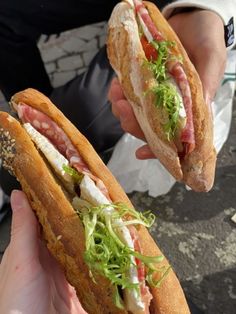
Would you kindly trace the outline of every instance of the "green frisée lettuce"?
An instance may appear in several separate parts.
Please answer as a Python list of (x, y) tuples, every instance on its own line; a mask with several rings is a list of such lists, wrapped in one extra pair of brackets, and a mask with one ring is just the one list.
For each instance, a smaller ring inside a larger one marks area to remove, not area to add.
[(154, 75), (156, 79), (159, 83), (162, 82), (166, 81), (167, 77), (166, 64), (168, 60), (169, 62), (169, 48), (173, 47), (175, 45), (174, 42), (168, 41), (164, 41), (158, 42), (154, 40), (150, 43), (155, 49), (157, 52), (157, 59), (155, 60), (148, 61), (148, 64)]
[(159, 42), (155, 41), (150, 42), (157, 52), (157, 56), (156, 60), (145, 61), (153, 73), (157, 83), (150, 91), (154, 93), (156, 101), (155, 102), (156, 107), (165, 109), (167, 113), (168, 117), (168, 121), (164, 125), (164, 130), (168, 140), (171, 140), (175, 135), (176, 130), (178, 126), (179, 115), (181, 106), (181, 98), (177, 91), (176, 87), (171, 81), (166, 68), (166, 62), (173, 60), (170, 57), (169, 48), (174, 47), (175, 43), (171, 41), (163, 41)]
[[(158, 287), (163, 279), (167, 274), (168, 268), (159, 268), (155, 265), (163, 260), (163, 256), (146, 256), (130, 248), (122, 242), (119, 236), (118, 228), (121, 228), (121, 225), (126, 226), (130, 224), (135, 225), (141, 224), (147, 227), (150, 227), (154, 221), (154, 216), (151, 212), (139, 213), (134, 210), (129, 208), (124, 204), (119, 203), (115, 204), (106, 204), (99, 206), (92, 206), (86, 202), (77, 198), (77, 204), (74, 203), (74, 206), (83, 223), (85, 229), (86, 249), (84, 256), (86, 262), (89, 267), (91, 276), (95, 281), (94, 274), (101, 274), (107, 278), (115, 287), (117, 292), (115, 296), (115, 303), (119, 308), (123, 303), (118, 291), (118, 287), (122, 289), (127, 289), (139, 288), (139, 283), (131, 283), (130, 279), (127, 275), (131, 267), (134, 266), (134, 261), (131, 257), (131, 255), (145, 264), (147, 273), (146, 280), (151, 286)], [(162, 276), (159, 280), (155, 280), (152, 275), (156, 272), (161, 272)], [(105, 214), (103, 210), (109, 208), (113, 208), (117, 211), (110, 211), (109, 215)], [(129, 215), (130, 219), (129, 221), (121, 222), (121, 218), (126, 215)], [(115, 223), (119, 218), (119, 224)]]
[[(158, 287), (169, 271), (166, 267), (159, 267), (157, 264), (163, 260), (163, 256), (146, 256), (135, 250), (135, 248), (129, 228), (140, 225), (150, 228), (155, 220), (155, 215), (149, 211), (143, 212), (138, 212), (134, 209), (122, 203), (111, 203), (103, 196), (103, 200), (107, 201), (107, 204), (98, 203), (102, 201), (98, 196), (97, 200), (98, 204), (94, 205), (95, 200), (85, 193), (85, 182), (89, 176), (81, 174), (75, 169), (69, 166), (63, 166), (64, 171), (73, 177), (75, 184), (80, 185), (81, 195), (73, 197), (72, 205), (82, 222), (85, 230), (85, 246), (84, 259), (88, 267), (91, 278), (96, 284), (96, 274), (99, 274), (108, 279), (115, 289), (114, 301), (117, 307), (124, 308), (124, 302), (119, 292), (122, 289), (130, 289), (134, 295), (137, 294), (141, 300), (140, 284), (138, 277), (138, 268), (136, 260), (140, 261), (145, 265), (146, 271), (146, 280), (150, 286)], [(160, 273), (157, 280), (155, 277), (156, 272)], [(132, 268), (134, 269), (137, 277), (135, 279)], [(90, 186), (91, 191), (95, 188)], [(92, 181), (90, 178), (87, 183)], [(89, 198), (84, 199), (85, 195)]]
[(64, 164), (63, 167), (62, 167), (65, 172), (70, 175), (75, 183), (76, 184), (80, 184), (84, 176), (82, 173), (80, 173), (75, 169), (69, 166)]
[(164, 130), (168, 140), (170, 140), (174, 137), (178, 124), (178, 122), (180, 118), (179, 114), (181, 101), (180, 97), (178, 93), (176, 93), (176, 89), (175, 86), (166, 81), (165, 83), (161, 83), (153, 87), (151, 90), (156, 96), (156, 100), (155, 102), (156, 106), (160, 108), (160, 107), (165, 108), (166, 111), (168, 115), (168, 120), (164, 125)]

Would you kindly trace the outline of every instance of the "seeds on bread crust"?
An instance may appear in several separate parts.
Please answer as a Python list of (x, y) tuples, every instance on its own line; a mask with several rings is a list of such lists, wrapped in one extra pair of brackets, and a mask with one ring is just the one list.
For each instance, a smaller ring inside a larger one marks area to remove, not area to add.
[(2, 166), (7, 170), (8, 170), (11, 175), (14, 175), (14, 170), (12, 164), (16, 154), (15, 141), (16, 140), (11, 137), (10, 133), (2, 128), (0, 128), (0, 157), (2, 160)]

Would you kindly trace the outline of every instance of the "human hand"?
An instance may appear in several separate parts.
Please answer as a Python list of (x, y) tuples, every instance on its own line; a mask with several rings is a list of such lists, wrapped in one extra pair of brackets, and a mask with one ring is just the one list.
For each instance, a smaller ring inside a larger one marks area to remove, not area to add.
[(63, 273), (55, 259), (51, 256), (46, 247), (39, 237), (39, 226), (32, 210), (23, 192), (19, 191), (13, 191), (11, 196), (12, 216), (11, 238), (10, 243), (5, 252), (0, 267), (0, 313), (6, 314), (10, 313), (33, 314), (58, 313), (67, 314), (71, 313), (82, 314), (86, 313), (82, 308), (77, 298), (74, 288), (68, 284)]
[[(110, 89), (109, 90), (108, 97), (112, 105), (112, 111), (115, 116), (120, 120), (121, 126), (125, 132), (129, 133), (138, 138), (145, 141), (145, 137), (137, 121), (131, 106), (127, 100), (124, 95), (120, 84), (117, 78), (114, 78), (111, 83)], [(137, 159), (143, 159), (156, 158), (152, 152), (147, 144), (137, 149), (136, 154)]]
[(203, 86), (204, 96), (206, 102), (210, 107), (224, 73), (227, 57), (224, 36), (224, 27), (222, 19), (215, 13), (211, 11), (197, 9), (193, 11), (174, 15), (168, 21), (178, 36), (186, 50), (190, 59), (194, 65), (200, 77)]
[[(224, 72), (226, 60), (226, 51), (224, 37), (224, 29), (222, 20), (216, 13), (206, 10), (194, 10), (194, 11), (173, 15), (168, 21), (179, 37), (187, 52), (191, 60), (195, 66), (198, 72), (203, 85), (204, 96), (207, 104), (210, 107)], [(122, 128), (127, 132), (145, 141), (144, 135), (140, 128), (130, 105), (123, 94), (121, 87), (117, 79), (116, 78), (112, 81), (108, 96), (112, 104), (112, 109), (113, 113), (120, 121)], [(139, 159), (155, 158), (148, 145), (144, 145), (136, 151), (136, 157)]]

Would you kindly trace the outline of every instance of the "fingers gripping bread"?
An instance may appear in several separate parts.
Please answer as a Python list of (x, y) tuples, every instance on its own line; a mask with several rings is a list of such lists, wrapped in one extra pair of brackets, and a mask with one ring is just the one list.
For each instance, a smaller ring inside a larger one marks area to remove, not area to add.
[(165, 127), (168, 116), (166, 109), (156, 105), (156, 99), (159, 96), (149, 91), (156, 85), (155, 75), (148, 64), (144, 49), (140, 39), (140, 26), (137, 22), (137, 18), (134, 7), (125, 1), (118, 4), (113, 11), (109, 23), (109, 31), (107, 45), (108, 56), (111, 64), (117, 74), (123, 88), (126, 97), (130, 103), (134, 111), (136, 117), (145, 135), (148, 144), (153, 152), (171, 174), (179, 181), (183, 181), (196, 191), (207, 191), (213, 186), (216, 158), (216, 154), (213, 144), (213, 128), (211, 114), (203, 98), (202, 86), (196, 70), (190, 61), (184, 49), (176, 35), (160, 12), (153, 3), (148, 2), (144, 2), (151, 18), (160, 33), (166, 42), (172, 42), (176, 43), (170, 49), (172, 59), (181, 57), (181, 66), (187, 78), (188, 84), (191, 91), (192, 111), (192, 121), (194, 130), (195, 146), (192, 151), (181, 158), (174, 141), (166, 136), (165, 131)]
[(10, 161), (8, 155), (2, 154), (3, 164), (8, 164), (7, 168), (16, 176), (28, 198), (32, 207), (35, 211), (38, 218), (43, 228), (44, 235), (49, 249), (53, 255), (61, 264), (68, 280), (76, 289), (77, 294), (84, 308), (90, 313), (127, 313), (116, 308), (112, 299), (112, 288), (109, 283), (102, 277), (97, 279), (100, 285), (95, 285), (91, 280), (88, 269), (83, 258), (83, 254), (78, 254), (78, 252), (84, 252), (85, 246), (84, 232), (81, 221), (68, 200), (60, 185), (56, 183), (52, 174), (25, 131), (17, 121), (6, 113), (0, 113), (1, 137), (1, 151), (8, 149), (10, 140), (12, 144), (11, 157)]

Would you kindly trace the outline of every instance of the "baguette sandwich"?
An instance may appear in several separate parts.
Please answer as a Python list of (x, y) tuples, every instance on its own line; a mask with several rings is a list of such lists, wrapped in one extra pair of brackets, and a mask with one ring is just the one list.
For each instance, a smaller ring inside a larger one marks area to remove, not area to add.
[(46, 96), (33, 89), (28, 89), (14, 95), (11, 100), (11, 105), (17, 115), (17, 119), (5, 112), (0, 112), (0, 156), (4, 167), (17, 178), (40, 222), (48, 248), (61, 265), (69, 282), (75, 287), (78, 297), (84, 309), (89, 313), (135, 313), (140, 314), (149, 313), (180, 314), (189, 313), (188, 305), (178, 279), (165, 258), (146, 229), (153, 221), (153, 214), (136, 212), (128, 198), (118, 183), (87, 140), (75, 127), (51, 102)]
[(216, 159), (216, 153), (213, 144), (213, 125), (211, 111), (204, 100), (202, 86), (198, 75), (179, 39), (159, 10), (153, 3), (139, 0), (127, 0), (117, 4), (113, 11), (108, 24), (108, 32), (107, 49), (110, 62), (117, 75), (127, 99), (130, 103), (138, 122), (153, 153), (161, 162), (176, 180), (184, 182), (195, 191), (205, 192), (210, 190), (214, 182)]

